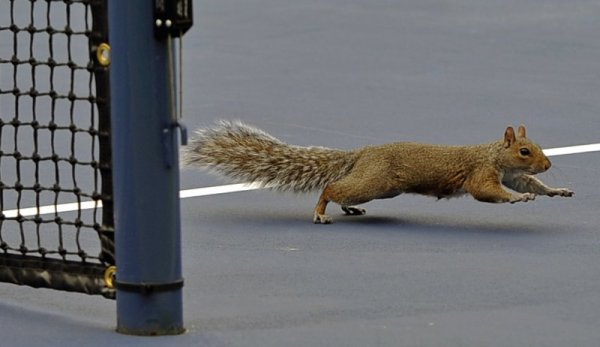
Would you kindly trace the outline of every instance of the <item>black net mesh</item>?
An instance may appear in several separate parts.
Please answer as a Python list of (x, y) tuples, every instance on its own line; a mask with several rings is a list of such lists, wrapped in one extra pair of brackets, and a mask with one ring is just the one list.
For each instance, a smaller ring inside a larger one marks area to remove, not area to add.
[(107, 288), (102, 275), (108, 266), (114, 264), (110, 163), (110, 121), (108, 98), (108, 71), (96, 61), (96, 47), (107, 38), (105, 1), (83, 0), (1, 0), (0, 5), (0, 209), (0, 280), (20, 284), (114, 296), (113, 292)]

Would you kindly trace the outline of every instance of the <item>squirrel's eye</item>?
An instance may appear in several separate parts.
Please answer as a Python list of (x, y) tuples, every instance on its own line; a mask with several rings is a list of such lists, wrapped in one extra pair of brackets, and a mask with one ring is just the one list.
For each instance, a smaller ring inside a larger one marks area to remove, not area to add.
[(520, 150), (520, 154), (524, 156), (529, 156), (531, 153), (529, 149), (527, 148), (521, 148)]

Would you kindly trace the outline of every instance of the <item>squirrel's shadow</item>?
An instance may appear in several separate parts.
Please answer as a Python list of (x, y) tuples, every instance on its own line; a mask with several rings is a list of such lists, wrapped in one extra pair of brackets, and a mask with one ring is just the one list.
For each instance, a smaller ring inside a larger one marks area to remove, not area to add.
[(461, 233), (514, 234), (516, 233), (539, 234), (557, 233), (565, 230), (559, 226), (549, 226), (541, 221), (539, 223), (530, 221), (526, 222), (520, 222), (501, 220), (484, 220), (480, 219), (429, 215), (425, 216), (419, 215), (391, 216), (363, 215), (365, 216), (347, 216), (341, 215), (334, 219), (338, 224), (353, 228), (359, 226), (362, 228), (370, 228), (375, 230), (404, 231), (412, 230), (429, 232), (452, 233)]
[(270, 230), (288, 230), (293, 229), (343, 232), (348, 231), (398, 233), (426, 232), (446, 234), (450, 233), (459, 234), (496, 234), (500, 235), (529, 234), (548, 234), (564, 232), (566, 226), (556, 225), (550, 225), (530, 219), (525, 221), (507, 220), (500, 217), (486, 216), (479, 218), (471, 216), (455, 216), (428, 214), (407, 214), (390, 216), (378, 215), (371, 215), (349, 216), (341, 214), (332, 214), (333, 224), (314, 224), (303, 214), (280, 212), (275, 214), (264, 213), (252, 210), (225, 216), (226, 222), (244, 225), (251, 229)]

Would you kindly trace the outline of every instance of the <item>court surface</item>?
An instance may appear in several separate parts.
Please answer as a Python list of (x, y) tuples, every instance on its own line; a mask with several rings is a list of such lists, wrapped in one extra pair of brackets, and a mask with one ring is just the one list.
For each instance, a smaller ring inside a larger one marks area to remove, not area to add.
[[(600, 152), (552, 156), (553, 168), (540, 177), (550, 185), (571, 187), (577, 194), (572, 199), (540, 197), (534, 202), (510, 205), (482, 204), (468, 197), (448, 201), (407, 195), (366, 204), (367, 216), (347, 217), (332, 203), (328, 211), (336, 221), (331, 226), (310, 223), (317, 194), (299, 196), (256, 190), (182, 199), (185, 322), (188, 332), (183, 336), (144, 338), (115, 334), (115, 303), (102, 298), (0, 284), (0, 333), (2, 346), (306, 346), (596, 346), (600, 340), (600, 185)], [(195, 25), (184, 39), (185, 89), (185, 121), (190, 129), (210, 124), (217, 119), (241, 119), (293, 144), (349, 148), (395, 141), (415, 141), (448, 144), (475, 144), (499, 139), (507, 125), (526, 124), (529, 136), (548, 149), (600, 142), (600, 6), (596, 1), (438, 0), (387, 1), (383, 0), (195, 0)], [(182, 190), (233, 183), (194, 170), (182, 170)]]

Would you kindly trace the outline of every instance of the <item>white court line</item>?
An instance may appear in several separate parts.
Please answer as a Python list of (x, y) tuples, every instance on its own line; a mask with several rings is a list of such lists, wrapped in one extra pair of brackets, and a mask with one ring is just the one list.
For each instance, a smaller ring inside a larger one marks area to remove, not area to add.
[[(76, 211), (79, 209), (84, 210), (102, 206), (101, 201), (96, 202), (92, 201), (85, 201), (80, 204), (76, 203), (70, 203), (55, 205), (42, 206), (38, 208), (36, 207), (2, 211), (6, 218), (14, 218), (18, 216), (19, 211), (22, 217), (48, 214), (53, 214), (61, 212), (67, 212)], [(238, 192), (261, 189), (263, 186), (256, 184), (243, 184), (233, 184), (209, 187), (190, 189), (180, 191), (180, 199)], [(593, 152), (600, 152), (600, 143), (565, 147), (545, 149), (544, 152), (547, 156), (555, 156)]]
[(193, 197), (198, 197), (210, 195), (214, 195), (228, 193), (260, 189), (263, 186), (256, 184), (247, 184), (244, 183), (240, 184), (233, 184), (225, 185), (184, 190), (180, 191), (180, 198), (183, 199)]
[(19, 210), (18, 209), (2, 211), (6, 218), (14, 218), (18, 216), (19, 212), (24, 217), (33, 216), (38, 215), (53, 214), (61, 212), (67, 212), (76, 211), (79, 209), (83, 210), (92, 209), (97, 206), (98, 207), (102, 207), (102, 202), (100, 201), (97, 202), (93, 201), (85, 201), (80, 204), (76, 203), (69, 203), (54, 205), (40, 206), (39, 209), (37, 207), (23, 208)]
[(557, 156), (571, 154), (575, 154), (591, 152), (600, 151), (600, 143), (596, 143), (594, 144), (582, 145), (556, 148), (546, 149), (545, 148), (544, 153), (548, 156)]

